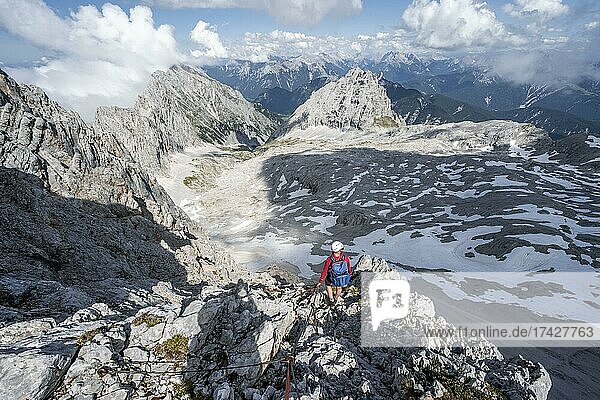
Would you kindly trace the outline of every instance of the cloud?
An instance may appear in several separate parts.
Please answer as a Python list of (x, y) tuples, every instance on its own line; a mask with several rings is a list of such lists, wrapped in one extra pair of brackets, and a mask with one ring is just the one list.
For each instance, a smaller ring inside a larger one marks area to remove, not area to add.
[(206, 62), (210, 57), (222, 57), (227, 54), (214, 28), (200, 20), (190, 35), (192, 40), (202, 47), (187, 55), (180, 51), (174, 35), (174, 28), (169, 25), (155, 25), (151, 9), (144, 6), (137, 6), (129, 10), (129, 15), (116, 5), (104, 4), (100, 10), (93, 6), (82, 6), (65, 18), (60, 18), (43, 1), (0, 0), (0, 27), (12, 34), (49, 51), (52, 55), (29, 67), (5, 68), (17, 80), (42, 87), (50, 96), (69, 108), (76, 110), (88, 121), (92, 121), (98, 105), (131, 105), (154, 71), (167, 69), (174, 64), (185, 62), (194, 63)]
[(4, 28), (8, 31), (25, 39), (33, 44), (53, 49), (59, 49), (64, 47), (67, 43), (69, 28), (59, 17), (40, 0), (27, 1), (9, 0), (0, 0), (0, 27)]
[(509, 32), (505, 26), (497, 20), (495, 13), (487, 7), (486, 3), (475, 0), (414, 0), (403, 13), (402, 18), (407, 27), (416, 34), (416, 39), (422, 44), (430, 48), (453, 50), (469, 48), (483, 48), (501, 45), (518, 45), (524, 43), (523, 39)]
[(542, 21), (547, 21), (568, 14), (570, 11), (569, 5), (563, 4), (562, 0), (516, 0), (516, 4), (510, 3), (504, 6), (505, 11), (512, 16), (517, 18), (530, 17), (538, 19)]
[(203, 47), (202, 50), (194, 50), (190, 53), (195, 57), (224, 58), (228, 55), (227, 51), (223, 45), (219, 36), (215, 28), (204, 21), (199, 20), (193, 30), (191, 31), (190, 36), (193, 42)]
[(576, 83), (585, 79), (600, 80), (600, 30), (596, 29), (582, 34), (579, 42), (574, 44), (570, 42), (555, 44), (548, 48), (540, 48), (527, 51), (509, 51), (493, 55), (482, 54), (480, 64), (485, 65), (490, 72), (519, 84), (532, 83), (544, 84), (561, 83)]
[(600, 70), (592, 64), (599, 61), (589, 57), (584, 53), (571, 50), (554, 50), (550, 51), (513, 51), (492, 57), (486, 62), (487, 69), (494, 74), (518, 84), (554, 84), (570, 82), (578, 82), (584, 79), (600, 80)]
[(259, 62), (265, 62), (274, 56), (287, 57), (304, 56), (308, 60), (322, 58), (324, 54), (334, 59), (359, 58), (379, 58), (386, 52), (393, 50), (407, 52), (416, 50), (410, 43), (410, 38), (401, 31), (394, 32), (378, 33), (374, 35), (358, 35), (354, 37), (345, 37), (328, 35), (324, 36), (308, 35), (304, 33), (276, 30), (269, 33), (249, 32), (239, 41), (228, 43), (231, 58)]
[(146, 0), (146, 3), (158, 6), (172, 8), (245, 8), (265, 11), (279, 22), (284, 24), (293, 25), (305, 25), (310, 26), (315, 25), (328, 16), (334, 16), (343, 17), (359, 13), (362, 9), (362, 0)]
[(589, 30), (593, 30), (599, 27), (600, 26), (600, 22), (598, 21), (592, 21), (592, 22), (585, 24), (585, 29)]

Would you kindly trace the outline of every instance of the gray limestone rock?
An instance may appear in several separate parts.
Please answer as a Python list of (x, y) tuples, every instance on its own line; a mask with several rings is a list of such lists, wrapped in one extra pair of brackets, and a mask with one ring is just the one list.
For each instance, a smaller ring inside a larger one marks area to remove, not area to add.
[(176, 65), (165, 71), (158, 71), (153, 74), (148, 85), (131, 109), (115, 107), (101, 107), (97, 110), (95, 129), (102, 135), (114, 135), (143, 167), (150, 169), (156, 169), (168, 164), (168, 156), (170, 152), (181, 151), (185, 147), (209, 143), (236, 147), (241, 145), (253, 148), (265, 142), (276, 128), (276, 124), (260, 112), (237, 91), (207, 76), (204, 72), (185, 65)]

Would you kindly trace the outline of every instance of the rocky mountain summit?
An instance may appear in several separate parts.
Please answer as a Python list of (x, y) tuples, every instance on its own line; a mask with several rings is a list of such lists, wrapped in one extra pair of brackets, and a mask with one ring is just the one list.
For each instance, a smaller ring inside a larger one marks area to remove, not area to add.
[(392, 111), (391, 104), (384, 87), (380, 85), (378, 77), (369, 71), (364, 71), (359, 68), (354, 68), (339, 80), (327, 84), (312, 94), (309, 99), (296, 110), (289, 119), (279, 135), (296, 128), (305, 129), (309, 127), (323, 126), (343, 130), (355, 129), (362, 130), (376, 130), (396, 128), (406, 123)]
[(95, 129), (99, 134), (116, 136), (144, 168), (157, 169), (167, 162), (167, 153), (181, 151), (184, 147), (206, 143), (235, 146), (241, 145), (253, 148), (265, 142), (276, 127), (276, 123), (260, 112), (237, 91), (211, 78), (201, 71), (185, 65), (177, 65), (164, 72), (159, 70), (153, 74), (147, 87), (139, 96), (133, 108), (101, 107), (97, 110)]

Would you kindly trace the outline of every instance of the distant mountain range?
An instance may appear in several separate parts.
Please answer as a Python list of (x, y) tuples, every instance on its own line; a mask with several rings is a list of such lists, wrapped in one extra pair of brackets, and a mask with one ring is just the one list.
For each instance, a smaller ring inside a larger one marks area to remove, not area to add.
[(205, 68), (208, 75), (239, 90), (246, 98), (279, 115), (287, 116), (307, 100), (311, 93), (328, 83), (339, 78), (356, 66), (373, 72), (383, 79), (395, 111), (410, 124), (428, 123), (433, 124), (466, 121), (478, 122), (492, 119), (511, 120), (530, 123), (544, 129), (555, 139), (575, 133), (600, 132), (600, 82), (589, 80), (583, 82), (540, 85), (519, 85), (493, 75), (473, 65), (468, 65), (457, 59), (434, 59), (424, 60), (413, 54), (390, 52), (377, 61), (361, 60), (339, 60), (323, 55), (315, 58), (301, 57), (287, 59), (275, 58), (267, 62), (234, 61), (225, 65)]

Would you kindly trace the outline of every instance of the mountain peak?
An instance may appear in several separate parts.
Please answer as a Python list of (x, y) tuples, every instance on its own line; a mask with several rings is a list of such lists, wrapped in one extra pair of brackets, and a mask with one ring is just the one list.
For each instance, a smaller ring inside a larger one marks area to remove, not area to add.
[(185, 73), (186, 74), (190, 74), (203, 76), (209, 79), (211, 79), (202, 69), (193, 67), (189, 65), (185, 64), (176, 64), (171, 66), (168, 70), (168, 72), (179, 74)]
[(352, 69), (344, 76), (338, 80), (330, 83), (313, 93), (309, 99), (293, 113), (284, 130), (286, 132), (295, 128), (304, 129), (315, 126), (324, 126), (336, 129), (347, 130), (375, 130), (395, 128), (406, 123), (391, 110), (391, 101), (387, 96), (385, 88), (380, 84), (380, 78), (370, 71), (366, 71), (358, 67)]
[(209, 77), (203, 71), (187, 65), (174, 65), (166, 71), (158, 71), (154, 73), (148, 85), (131, 109), (124, 109), (113, 107), (102, 107), (98, 109), (96, 117), (96, 128), (101, 132), (111, 132), (118, 136), (141, 164), (152, 169), (163, 166), (166, 162), (165, 155), (171, 152), (180, 151), (189, 146), (210, 144), (254, 147), (265, 142), (276, 127), (275, 123), (259, 111), (236, 90)]
[(418, 63), (422, 63), (422, 61), (419, 57), (412, 53), (403, 53), (396, 51), (389, 51), (383, 55), (382, 60), (381, 58), (381, 63), (392, 64), (409, 64), (407, 65)]

